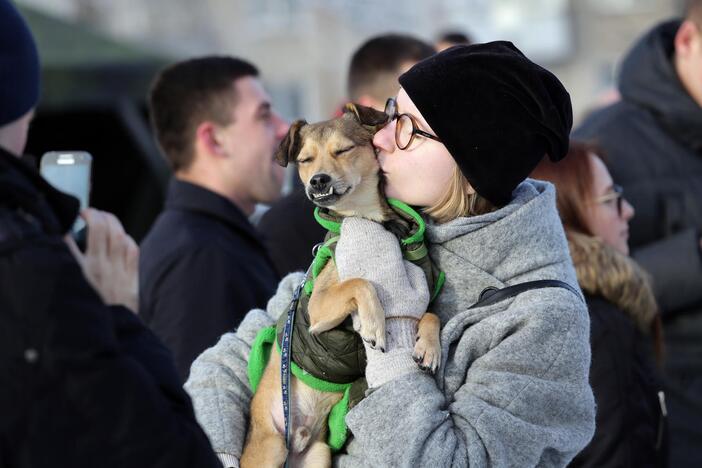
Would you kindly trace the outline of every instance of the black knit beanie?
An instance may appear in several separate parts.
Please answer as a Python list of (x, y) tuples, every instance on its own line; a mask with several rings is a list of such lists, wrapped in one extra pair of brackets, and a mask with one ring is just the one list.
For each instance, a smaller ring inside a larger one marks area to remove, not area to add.
[(454, 158), (464, 175), (478, 193), (495, 205), (502, 206), (510, 202), (513, 190), (523, 181), (546, 154), (554, 161), (562, 159), (567, 153), (570, 129), (572, 125), (572, 112), (569, 94), (553, 74), (529, 60), (510, 42), (498, 41), (482, 44), (455, 46), (418, 63), (398, 78), (400, 83), (418, 109)]
[(39, 96), (40, 82), (40, 72), (38, 54), (34, 40), (24, 20), (10, 1), (6, 0), (0, 0), (0, 126), (13, 122), (25, 114), (37, 104)]

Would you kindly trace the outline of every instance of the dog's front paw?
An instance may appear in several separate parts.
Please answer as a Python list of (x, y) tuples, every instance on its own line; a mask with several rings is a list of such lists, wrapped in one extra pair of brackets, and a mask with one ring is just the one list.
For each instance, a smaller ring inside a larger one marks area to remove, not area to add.
[(372, 315), (364, 320), (358, 320), (359, 324), (357, 331), (361, 337), (372, 349), (376, 349), (385, 352), (386, 344), (386, 338), (385, 321), (384, 316), (376, 318), (376, 317)]
[(418, 334), (413, 353), (413, 359), (422, 370), (435, 373), (440, 364), (441, 358), (441, 350), (439, 342), (437, 340)]

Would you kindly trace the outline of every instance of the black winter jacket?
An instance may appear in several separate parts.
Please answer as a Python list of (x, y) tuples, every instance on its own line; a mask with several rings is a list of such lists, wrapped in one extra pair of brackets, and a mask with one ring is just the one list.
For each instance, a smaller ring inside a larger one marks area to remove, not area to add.
[(586, 295), (590, 317), (592, 358), (590, 380), (597, 405), (596, 432), (591, 442), (570, 464), (574, 467), (662, 467), (667, 465), (667, 429), (664, 415), (665, 399), (658, 373), (652, 358), (650, 338), (643, 335), (635, 326), (632, 320), (618, 307), (601, 297)]
[(122, 307), (105, 305), (85, 280), (79, 267), (62, 240), (75, 218), (78, 208), (77, 200), (54, 190), (29, 166), (0, 148), (0, 377), (0, 467), (220, 467), (204, 433), (196, 422), (190, 400), (182, 389), (170, 354), (134, 314)]
[(165, 208), (142, 243), (139, 268), (140, 278), (140, 313), (144, 321), (172, 351), (182, 382), (187, 380), (191, 364), (199, 354), (217, 342), (221, 335), (234, 329), (249, 310), (264, 307), (276, 289), (279, 279), (261, 241), (261, 234), (255, 230), (242, 211), (229, 200), (201, 186), (173, 179), (170, 186)]

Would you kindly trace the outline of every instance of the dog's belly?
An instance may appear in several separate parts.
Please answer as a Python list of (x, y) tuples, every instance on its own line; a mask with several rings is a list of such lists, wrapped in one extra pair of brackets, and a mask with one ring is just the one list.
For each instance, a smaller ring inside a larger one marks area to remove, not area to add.
[[(293, 435), (299, 434), (301, 429), (311, 441), (318, 440), (325, 431), (328, 414), (333, 406), (343, 398), (343, 393), (332, 393), (317, 391), (301, 382), (293, 376), (292, 380), (291, 411), (292, 425), (291, 430)], [(284, 437), (284, 422), (282, 400), (282, 392), (278, 391), (271, 406), (271, 416), (276, 430)], [(307, 443), (296, 443), (293, 439), (293, 446), (307, 446)]]

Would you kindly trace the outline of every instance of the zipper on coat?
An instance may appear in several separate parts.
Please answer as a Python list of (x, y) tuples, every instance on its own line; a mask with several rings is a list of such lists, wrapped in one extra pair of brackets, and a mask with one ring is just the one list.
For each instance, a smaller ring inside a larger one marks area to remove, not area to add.
[(665, 395), (664, 391), (660, 391), (657, 393), (660, 409), (660, 414), (655, 449), (660, 450), (662, 445), (667, 415), (667, 408), (665, 399)]

